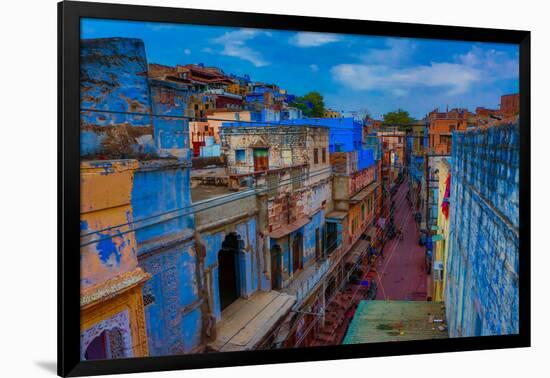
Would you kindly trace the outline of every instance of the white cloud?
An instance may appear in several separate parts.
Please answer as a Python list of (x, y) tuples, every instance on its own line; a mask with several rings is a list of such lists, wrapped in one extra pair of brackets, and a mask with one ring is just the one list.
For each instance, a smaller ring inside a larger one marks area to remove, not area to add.
[(309, 67), (312, 70), (310, 71), (317, 72), (319, 69), (318, 65), (314, 64), (310, 64)]
[(333, 79), (354, 90), (375, 90), (386, 91), (400, 97), (405, 96), (412, 90), (418, 88), (441, 88), (448, 95), (464, 94), (472, 88), (476, 83), (493, 81), (501, 79), (510, 79), (518, 77), (517, 59), (504, 52), (495, 50), (484, 50), (476, 46), (466, 54), (455, 56), (452, 62), (433, 62), (426, 64), (404, 67), (397, 67), (390, 63), (384, 64), (384, 59), (397, 58), (403, 54), (403, 49), (411, 48), (399, 43), (386, 50), (374, 50), (365, 63), (353, 64), (342, 64), (334, 66), (331, 70)]
[(385, 41), (386, 48), (380, 49), (370, 49), (367, 53), (362, 56), (362, 60), (366, 63), (371, 64), (381, 64), (394, 66), (398, 65), (409, 58), (416, 48), (416, 44), (412, 41), (408, 39), (390, 38)]
[(246, 45), (246, 42), (260, 35), (271, 35), (271, 33), (253, 29), (241, 29), (236, 31), (226, 32), (221, 36), (213, 40), (214, 43), (223, 45), (222, 55), (236, 57), (250, 62), (257, 67), (265, 66), (271, 64), (267, 61), (266, 61), (260, 53)]
[(331, 34), (311, 32), (300, 32), (290, 38), (290, 43), (299, 47), (315, 47), (330, 43), (336, 42), (341, 39), (335, 34)]
[(475, 45), (468, 53), (456, 56), (456, 59), (463, 64), (470, 67), (474, 67), (483, 70), (487, 75), (487, 79), (511, 79), (519, 77), (519, 61), (518, 56), (511, 56), (505, 52), (492, 49), (485, 50)]

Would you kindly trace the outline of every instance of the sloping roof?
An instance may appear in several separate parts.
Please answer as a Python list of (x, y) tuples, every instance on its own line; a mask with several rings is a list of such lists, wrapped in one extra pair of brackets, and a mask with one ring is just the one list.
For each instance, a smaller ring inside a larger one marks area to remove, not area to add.
[(374, 181), (349, 199), (350, 202), (360, 202), (363, 200), (371, 193), (380, 185), (380, 182), (376, 181)]
[(307, 217), (303, 217), (289, 224), (284, 224), (282, 225), (277, 229), (269, 233), (269, 236), (273, 239), (278, 239), (287, 235), (297, 230), (307, 224), (311, 220)]
[(333, 211), (329, 213), (328, 213), (325, 218), (328, 219), (336, 219), (340, 220), (344, 219), (347, 215), (347, 212), (345, 211)]
[(222, 319), (217, 326), (218, 330), (216, 340), (208, 345), (213, 349), (220, 352), (233, 351), (239, 351), (255, 349), (264, 338), (284, 317), (290, 310), (292, 306), (297, 300), (294, 296), (274, 291), (268, 292), (258, 292), (248, 299), (240, 298), (225, 309), (222, 314)]
[(439, 326), (444, 325), (445, 318), (443, 306), (440, 302), (414, 301), (394, 301), (372, 300), (361, 300), (343, 342), (345, 344), (353, 344), (430, 339), (439, 339), (448, 338), (447, 328), (440, 330)]

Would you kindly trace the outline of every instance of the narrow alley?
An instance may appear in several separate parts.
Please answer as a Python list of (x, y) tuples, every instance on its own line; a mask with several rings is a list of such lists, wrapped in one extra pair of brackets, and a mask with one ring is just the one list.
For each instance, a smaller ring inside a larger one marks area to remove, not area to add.
[(426, 286), (427, 275), (425, 268), (425, 255), (424, 248), (418, 245), (419, 234), (414, 218), (414, 214), (406, 195), (408, 186), (404, 181), (393, 196), (395, 204), (395, 211), (394, 218), (396, 226), (402, 230), (403, 234), (402, 241), (398, 236), (385, 244), (383, 259), (378, 259), (376, 268), (378, 288), (376, 300), (426, 300), (427, 291)]

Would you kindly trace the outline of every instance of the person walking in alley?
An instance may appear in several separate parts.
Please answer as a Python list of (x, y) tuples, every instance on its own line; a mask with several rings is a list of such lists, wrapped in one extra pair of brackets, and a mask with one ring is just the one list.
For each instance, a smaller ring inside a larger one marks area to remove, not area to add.
[(403, 232), (401, 227), (396, 227), (396, 233), (400, 241), (403, 241)]

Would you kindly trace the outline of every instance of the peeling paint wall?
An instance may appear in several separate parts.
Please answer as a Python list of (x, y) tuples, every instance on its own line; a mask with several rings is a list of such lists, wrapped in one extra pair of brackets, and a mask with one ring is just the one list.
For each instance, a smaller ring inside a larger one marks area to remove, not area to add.
[[(96, 190), (105, 188), (107, 201), (124, 201), (124, 205), (109, 204), (108, 212), (115, 214), (116, 205), (121, 209), (119, 217), (124, 217), (119, 223), (132, 222), (133, 232), (123, 239), (111, 238), (111, 242), (120, 246), (108, 247), (110, 251), (122, 250), (119, 264), (115, 253), (111, 253), (108, 258), (117, 262), (118, 273), (124, 272), (126, 249), (130, 248), (134, 261), (139, 256), (139, 264), (153, 277), (144, 285), (145, 314), (150, 355), (180, 354), (193, 351), (200, 346), (203, 314), (201, 310), (203, 277), (199, 267), (193, 237), (195, 225), (191, 211), (190, 182), (190, 158), (188, 122), (180, 117), (185, 115), (190, 93), (187, 86), (169, 81), (148, 78), (148, 68), (143, 41), (129, 38), (110, 38), (81, 41), (81, 108), (99, 110), (108, 112), (81, 111), (81, 157), (108, 159), (124, 157), (133, 157), (133, 173), (125, 185), (107, 178), (90, 184)], [(83, 269), (90, 269), (94, 265), (87, 260), (82, 263)], [(114, 161), (105, 161), (103, 169), (108, 170)], [(110, 215), (102, 214), (103, 219), (109, 219)], [(84, 221), (92, 221), (90, 217), (84, 216)], [(124, 196), (116, 193), (127, 191)]]
[[(147, 63), (143, 41), (138, 39), (120, 38), (109, 38), (105, 39), (82, 40), (80, 54), (80, 105), (82, 109), (92, 109), (123, 112), (150, 114), (152, 109), (147, 74)], [(153, 152), (153, 131), (150, 116), (142, 115), (82, 111), (80, 120), (81, 136), (81, 157), (124, 158), (134, 155), (146, 155)]]
[(150, 80), (150, 86), (153, 114), (158, 115), (153, 117), (154, 137), (156, 151), (160, 157), (172, 157), (186, 160), (190, 159), (189, 123), (187, 119), (177, 118), (185, 115), (185, 110), (189, 102), (190, 92), (186, 86), (181, 84), (159, 80)]
[(147, 62), (143, 41), (138, 39), (124, 38), (107, 38), (81, 41), (81, 80), (80, 84), (81, 92), (80, 107), (84, 109), (81, 113), (81, 156), (87, 158), (129, 158), (173, 157), (186, 160), (190, 158), (188, 121), (179, 117), (184, 116), (192, 92), (187, 85), (165, 80), (149, 79)]
[(82, 239), (82, 243), (91, 243), (81, 248), (81, 288), (84, 289), (133, 270), (137, 267), (137, 246), (134, 232), (130, 232), (128, 223), (133, 221), (131, 201), (131, 195), (134, 173), (138, 166), (137, 160), (104, 161), (81, 162), (80, 182), (81, 188), (80, 229), (82, 235), (91, 234)]
[[(220, 135), (223, 152), (227, 157), (228, 168), (237, 173), (249, 173), (254, 171), (254, 163), (252, 149), (260, 147), (269, 148), (269, 169), (285, 167), (292, 165), (309, 164), (312, 170), (329, 165), (328, 146), (328, 130), (323, 127), (289, 126), (242, 126), (238, 124), (224, 123), (220, 129)], [(246, 158), (244, 162), (237, 162), (235, 153), (237, 149), (244, 149)], [(318, 148), (318, 163), (314, 163), (314, 148)], [(322, 161), (322, 148), (327, 150), (325, 154), (325, 162)]]
[(154, 356), (187, 353), (194, 351), (201, 344), (202, 316), (201, 306), (203, 299), (199, 290), (202, 280), (192, 237), (195, 229), (194, 219), (191, 208), (189, 163), (174, 159), (140, 161), (140, 168), (135, 175), (132, 199), (135, 219), (144, 221), (136, 223), (136, 235), (140, 265), (148, 272), (152, 274), (152, 278), (144, 287), (144, 295), (152, 301), (145, 308), (150, 354)]
[(466, 336), (516, 334), (519, 326), (518, 299), (519, 240), (518, 236), (519, 214), (519, 126), (515, 124), (453, 134), (450, 223), (445, 300), (450, 337)]

